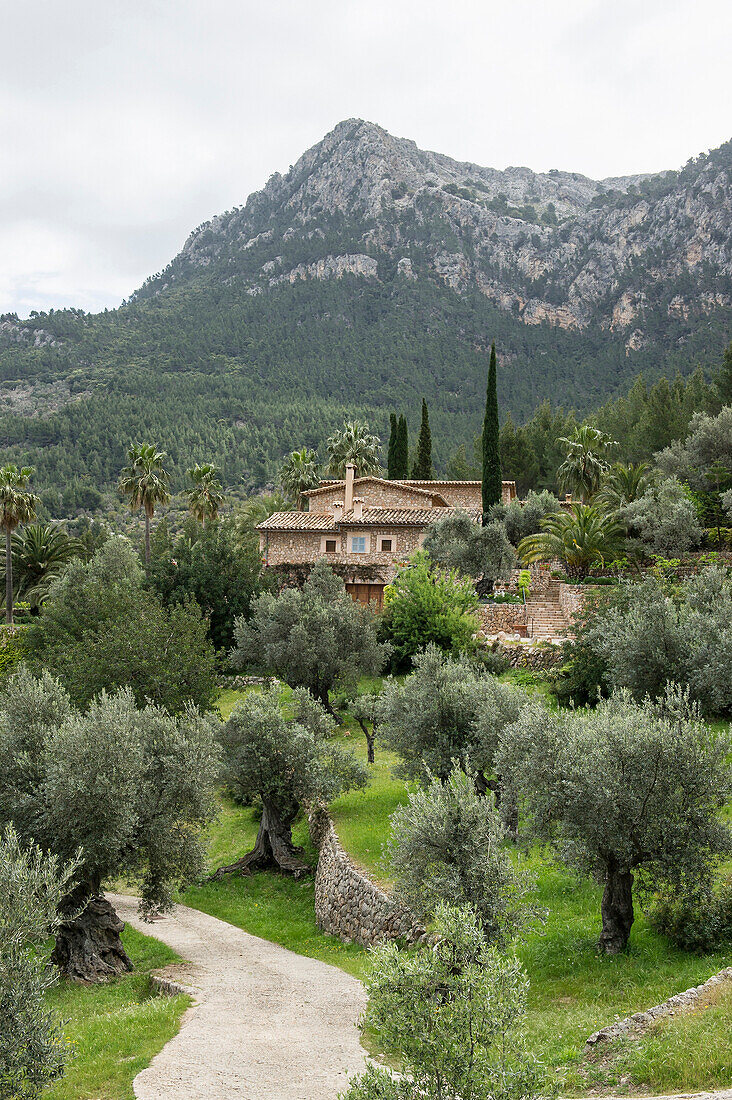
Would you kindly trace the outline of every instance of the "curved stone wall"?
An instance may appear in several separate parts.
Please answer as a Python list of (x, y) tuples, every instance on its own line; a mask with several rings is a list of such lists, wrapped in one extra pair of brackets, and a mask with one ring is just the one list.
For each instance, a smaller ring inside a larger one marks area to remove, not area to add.
[(310, 835), (319, 853), (315, 882), (315, 906), (316, 922), (321, 930), (336, 936), (345, 942), (356, 942), (368, 947), (381, 939), (404, 939), (411, 943), (426, 938), (425, 930), (410, 912), (397, 903), (362, 871), (356, 867), (342, 847), (329, 815), (325, 809), (319, 809), (310, 815)]

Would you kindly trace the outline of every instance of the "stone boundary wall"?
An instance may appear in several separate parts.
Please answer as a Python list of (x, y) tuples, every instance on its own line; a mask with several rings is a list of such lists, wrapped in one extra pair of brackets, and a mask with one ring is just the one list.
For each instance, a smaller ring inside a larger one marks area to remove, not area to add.
[(717, 986), (727, 981), (732, 981), (732, 967), (727, 967), (696, 987), (692, 987), (643, 1012), (639, 1012), (605, 1027), (596, 1032), (587, 1039), (586, 1046), (592, 1047), (601, 1042), (610, 1042), (626, 1035), (645, 1031), (658, 1019), (676, 1014), (677, 1011), (687, 1009), (694, 1006), (700, 998)]
[(600, 591), (612, 590), (610, 585), (572, 584), (561, 582), (559, 588), (559, 604), (569, 624), (575, 612), (581, 610), (587, 597)]
[(481, 632), (487, 635), (494, 635), (500, 632), (526, 634), (527, 626), (527, 613), (525, 604), (481, 604), (478, 608), (478, 616), (481, 627)]
[(321, 808), (310, 814), (310, 834), (319, 855), (315, 879), (315, 912), (317, 925), (323, 931), (337, 936), (344, 942), (356, 942), (367, 947), (382, 939), (404, 939), (410, 942), (426, 942), (427, 933), (408, 910), (398, 904), (363, 872), (356, 867), (342, 847), (327, 809)]
[(510, 667), (525, 669), (533, 671), (546, 671), (552, 668), (562, 660), (562, 645), (547, 642), (539, 645), (503, 642), (496, 647), (496, 651), (507, 659)]

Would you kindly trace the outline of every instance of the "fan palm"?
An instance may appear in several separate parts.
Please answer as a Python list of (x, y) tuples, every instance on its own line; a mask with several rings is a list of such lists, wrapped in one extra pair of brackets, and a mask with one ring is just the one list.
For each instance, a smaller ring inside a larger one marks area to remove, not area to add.
[(611, 468), (603, 481), (596, 498), (596, 503), (605, 505), (609, 511), (614, 512), (642, 496), (651, 485), (653, 481), (648, 463), (628, 464), (616, 463)]
[(218, 477), (219, 471), (213, 463), (197, 464), (187, 470), (187, 475), (192, 483), (192, 488), (185, 490), (189, 500), (189, 510), (205, 529), (206, 520), (212, 521), (217, 519), (219, 511), (224, 501), (224, 490)]
[(580, 496), (583, 503), (590, 499), (598, 489), (603, 476), (610, 467), (605, 457), (610, 447), (618, 445), (609, 436), (591, 425), (583, 425), (574, 431), (570, 437), (560, 437), (558, 442), (565, 446), (566, 456), (557, 473), (560, 486)]
[(624, 528), (614, 517), (595, 505), (575, 504), (571, 510), (548, 514), (542, 521), (542, 531), (523, 538), (518, 547), (519, 556), (525, 564), (540, 561), (558, 560), (564, 564), (567, 574), (574, 579), (583, 579), (589, 572), (592, 565), (597, 563), (602, 564), (617, 557), (623, 546)]
[(0, 467), (0, 528), (5, 532), (6, 554), (6, 626), (13, 626), (13, 580), (12, 535), (19, 525), (29, 522), (34, 519), (39, 498), (28, 489), (28, 482), (34, 471), (31, 467), (19, 467), (12, 463)]
[(345, 422), (343, 428), (335, 432), (327, 441), (329, 457), (328, 472), (332, 477), (345, 478), (345, 466), (352, 463), (355, 467), (355, 473), (357, 477), (380, 473), (380, 438), (370, 433), (368, 424), (356, 420)]
[(320, 478), (316, 452), (303, 447), (300, 451), (293, 451), (285, 460), (279, 471), (279, 482), (288, 498), (296, 502), (297, 510), (301, 512), (303, 505), (302, 494), (310, 489), (316, 488), (319, 484)]
[(166, 456), (165, 452), (158, 452), (154, 444), (140, 443), (131, 445), (127, 454), (129, 464), (122, 471), (118, 485), (118, 490), (122, 496), (128, 498), (130, 510), (144, 509), (145, 517), (145, 562), (149, 566), (150, 558), (150, 522), (158, 504), (165, 504), (171, 499), (168, 487), (169, 479), (163, 465)]
[(33, 608), (38, 608), (45, 599), (52, 580), (59, 575), (70, 561), (84, 553), (84, 546), (81, 541), (68, 535), (62, 527), (56, 524), (31, 524), (12, 536), (12, 552), (13, 570), (17, 597), (26, 599)]

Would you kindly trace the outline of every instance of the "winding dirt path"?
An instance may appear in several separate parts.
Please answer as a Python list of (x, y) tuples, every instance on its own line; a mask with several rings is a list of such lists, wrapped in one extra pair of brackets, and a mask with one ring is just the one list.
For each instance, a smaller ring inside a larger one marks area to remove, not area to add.
[(135, 897), (108, 895), (121, 919), (145, 934), (155, 936), (189, 962), (168, 968), (163, 974), (189, 989), (196, 1002), (184, 1015), (180, 1031), (133, 1081), (137, 1100), (334, 1100), (347, 1087), (349, 1076), (364, 1069), (366, 1056), (360, 1045), (356, 1022), (367, 1000), (361, 983), (333, 966), (301, 956), (196, 910), (178, 904), (166, 918), (148, 925), (139, 919)]

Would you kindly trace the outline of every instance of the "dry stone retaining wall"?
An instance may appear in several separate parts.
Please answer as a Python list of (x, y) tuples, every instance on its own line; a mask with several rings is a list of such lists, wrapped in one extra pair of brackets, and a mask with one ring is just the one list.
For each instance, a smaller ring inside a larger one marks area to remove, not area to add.
[(478, 611), (478, 615), (483, 633), (487, 635), (494, 635), (500, 632), (525, 634), (527, 626), (527, 616), (525, 604), (510, 604), (480, 604)]
[(319, 854), (315, 883), (315, 908), (316, 922), (321, 930), (337, 936), (345, 942), (356, 942), (368, 947), (382, 939), (404, 939), (410, 942), (426, 939), (426, 932), (413, 915), (370, 880), (368, 876), (354, 865), (341, 845), (329, 815), (325, 809), (318, 809), (310, 815), (310, 834)]
[(545, 671), (552, 668), (561, 661), (563, 651), (561, 645), (548, 642), (544, 642), (538, 645), (533, 645), (518, 643), (501, 642), (495, 650), (506, 658), (511, 667), (525, 669), (533, 671)]

